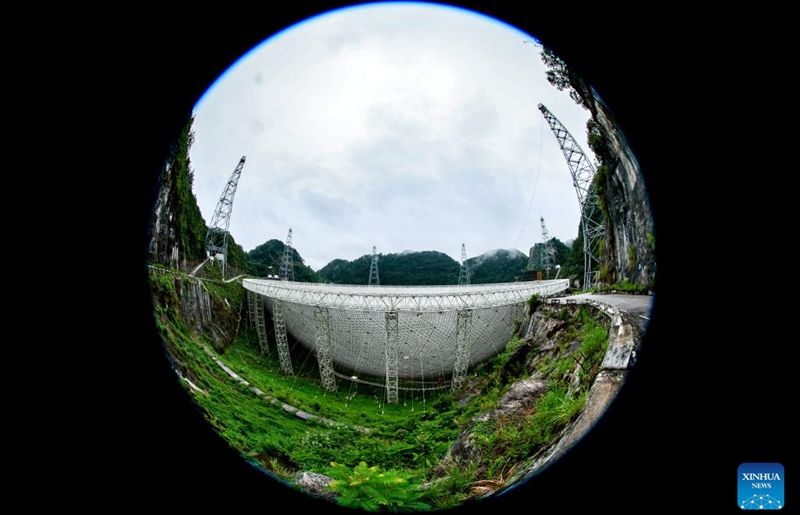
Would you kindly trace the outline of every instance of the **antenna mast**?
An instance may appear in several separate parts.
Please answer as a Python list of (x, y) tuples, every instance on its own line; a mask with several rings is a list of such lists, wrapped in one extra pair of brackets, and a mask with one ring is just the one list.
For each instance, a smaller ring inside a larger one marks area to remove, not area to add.
[(542, 240), (542, 246), (539, 253), (541, 269), (547, 274), (549, 274), (549, 270), (552, 266), (551, 254), (551, 250), (549, 242), (550, 239), (548, 233), (545, 223), (544, 217), (540, 217)]
[(462, 243), (461, 258), (461, 262), (459, 278), (459, 286), (464, 285), (470, 285), (470, 277), (469, 270), (467, 264), (467, 259), (466, 254), (465, 245), (466, 244)]
[(379, 280), (378, 261), (378, 256), (376, 252), (376, 248), (374, 245), (373, 247), (371, 265), (370, 269), (369, 282), (369, 286), (380, 286)]
[(292, 281), (294, 280), (293, 273), (292, 241), (292, 229), (290, 228), (288, 232), (286, 243), (285, 242), (283, 257), (280, 272), (280, 276), (281, 280)]
[(221, 261), (222, 273), (224, 279), (227, 260), (227, 239), (234, 196), (246, 157), (242, 156), (238, 164), (227, 183), (218, 202), (210, 223), (206, 238), (206, 248), (209, 259), (213, 260), (218, 259)]
[(583, 234), (584, 260), (584, 278), (583, 289), (589, 289), (593, 284), (597, 271), (592, 269), (593, 262), (599, 265), (600, 243), (605, 234), (605, 229), (600, 212), (599, 198), (593, 184), (596, 170), (576, 141), (563, 125), (542, 103), (537, 106), (543, 114), (557, 139), (569, 167), (573, 180), (581, 210), (581, 226)]

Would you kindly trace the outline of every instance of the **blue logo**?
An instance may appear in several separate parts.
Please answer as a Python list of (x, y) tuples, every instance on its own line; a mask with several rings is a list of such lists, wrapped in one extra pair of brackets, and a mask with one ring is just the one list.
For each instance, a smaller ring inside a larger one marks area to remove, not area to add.
[(744, 510), (771, 510), (782, 509), (784, 505), (784, 467), (778, 463), (742, 463), (738, 469), (738, 506)]

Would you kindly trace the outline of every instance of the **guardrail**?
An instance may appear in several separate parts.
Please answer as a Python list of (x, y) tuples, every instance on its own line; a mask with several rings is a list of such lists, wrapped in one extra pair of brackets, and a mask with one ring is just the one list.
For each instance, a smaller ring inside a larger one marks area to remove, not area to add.
[(615, 370), (623, 370), (628, 368), (636, 361), (636, 353), (632, 330), (630, 324), (626, 324), (618, 308), (610, 304), (594, 299), (575, 297), (569, 298), (556, 298), (547, 300), (547, 304), (551, 305), (556, 304), (572, 305), (579, 304), (589, 304), (607, 316), (611, 319), (611, 327), (609, 331), (609, 344), (600, 369)]

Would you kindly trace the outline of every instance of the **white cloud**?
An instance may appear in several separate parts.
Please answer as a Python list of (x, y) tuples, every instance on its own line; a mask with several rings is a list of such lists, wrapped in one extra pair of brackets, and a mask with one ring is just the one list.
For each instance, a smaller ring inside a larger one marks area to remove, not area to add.
[(576, 237), (580, 212), (566, 161), (536, 105), (544, 103), (589, 152), (584, 127), (589, 114), (547, 82), (538, 47), (522, 42), (533, 38), (504, 24), (465, 10), (418, 4), (375, 4), (337, 11), (307, 21), (272, 37), (241, 59), (214, 84), (195, 107), (195, 141), (191, 153), (197, 199), (205, 220), (210, 220), (223, 188), (242, 155), (247, 156), (231, 216), (230, 231), (247, 252), (271, 238), (283, 239), (293, 227), (293, 243), (308, 265), (317, 270), (335, 258), (351, 260), (370, 253), (373, 245), (383, 254), (407, 250), (439, 250), (459, 261), (462, 242), (471, 257), (493, 248), (516, 248), (524, 252), (540, 239), (539, 217), (544, 215), (550, 235), (565, 241)]

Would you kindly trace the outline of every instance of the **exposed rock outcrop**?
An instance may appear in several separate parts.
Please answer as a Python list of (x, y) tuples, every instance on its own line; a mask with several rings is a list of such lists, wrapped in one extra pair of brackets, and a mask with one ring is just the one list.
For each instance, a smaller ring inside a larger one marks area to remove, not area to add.
[(338, 494), (334, 491), (329, 489), (329, 485), (333, 482), (333, 478), (322, 474), (310, 472), (302, 472), (296, 476), (295, 481), (296, 485), (311, 495), (334, 502)]
[(211, 297), (200, 280), (183, 279), (177, 276), (174, 280), (174, 285), (176, 292), (180, 299), (181, 312), (188, 327), (199, 333), (204, 332), (213, 327), (212, 314), (212, 302)]
[[(646, 289), (653, 289), (656, 270), (655, 251), (655, 232), (649, 198), (640, 166), (624, 135), (613, 118), (610, 110), (594, 90), (577, 77), (567, 72), (572, 96), (588, 109), (591, 115), (590, 145), (600, 163), (596, 171), (597, 191), (605, 212), (603, 247), (600, 251), (600, 265), (593, 264), (592, 268), (599, 273), (594, 282), (598, 285), (628, 282)], [(539, 268), (539, 254), (543, 244), (539, 243), (530, 248), (529, 268), (535, 270)], [(583, 278), (573, 278), (575, 287), (579, 287)]]
[[(465, 397), (471, 397), (488, 388), (495, 387), (497, 378), (516, 377), (510, 373), (515, 370), (525, 370), (516, 381), (512, 379), (504, 394), (493, 408), (474, 417), (463, 427), (454, 443), (434, 469), (435, 475), (442, 477), (451, 472), (453, 467), (463, 468), (485, 460), (487, 429), (490, 435), (495, 427), (522, 428), (535, 421), (538, 400), (548, 392), (548, 387), (558, 384), (561, 389), (565, 385), (574, 393), (590, 387), (599, 371), (601, 358), (593, 357), (596, 362), (588, 363), (580, 350), (581, 340), (575, 336), (581, 322), (580, 305), (546, 306), (538, 308), (525, 322), (524, 344), (509, 348), (501, 361), (491, 370), (488, 378), (479, 376), (467, 382), (462, 393)], [(492, 477), (480, 482), (485, 496), (509, 485), (524, 476), (532, 474), (552, 457), (555, 449), (563, 452), (564, 445), (561, 441), (565, 435), (575, 434), (573, 440), (584, 432), (575, 432), (575, 427), (587, 427), (600, 415), (596, 412), (606, 404), (595, 399), (605, 400), (608, 396), (590, 394), (584, 411), (589, 411), (586, 416), (578, 415), (578, 419), (560, 427), (554, 427), (552, 440), (534, 450), (534, 454), (523, 462), (507, 464), (508, 477)], [(478, 478), (487, 471), (480, 467), (476, 473)]]
[(159, 178), (159, 185), (151, 220), (149, 257), (152, 262), (167, 265), (173, 268), (179, 268), (181, 263), (175, 217), (176, 205), (176, 196), (170, 172), (171, 168), (168, 163)]
[(473, 418), (465, 429), (460, 432), (457, 439), (443, 459), (438, 468), (439, 473), (443, 473), (451, 465), (465, 466), (472, 462), (480, 461), (481, 456), (474, 432), (475, 427), (480, 423), (492, 420), (503, 419), (507, 422), (511, 420), (522, 419), (530, 414), (536, 399), (544, 393), (547, 385), (546, 381), (537, 379), (531, 379), (518, 382), (512, 385), (508, 392), (503, 396), (496, 407)]
[(603, 141), (600, 158), (608, 169), (600, 187), (605, 190), (606, 206), (609, 220), (606, 226), (605, 247), (602, 251), (602, 264), (608, 266), (611, 277), (607, 279), (613, 282), (627, 281), (646, 288), (652, 288), (656, 270), (654, 225), (645, 183), (639, 164), (624, 136), (615, 122), (609, 109), (593, 89), (584, 89), (581, 96), (586, 99), (593, 118), (599, 126)]
[(525, 338), (528, 343), (536, 342), (539, 346), (540, 350), (549, 350), (553, 348), (555, 344), (556, 338), (560, 331), (564, 329), (565, 323), (561, 320), (552, 317), (540, 311), (536, 311), (530, 318)]
[(495, 418), (506, 417), (512, 417), (522, 413), (527, 414), (533, 407), (534, 403), (546, 389), (547, 382), (540, 379), (529, 379), (514, 383), (507, 393), (502, 398), (497, 408), (491, 412), (491, 416)]

